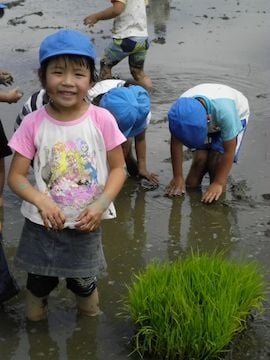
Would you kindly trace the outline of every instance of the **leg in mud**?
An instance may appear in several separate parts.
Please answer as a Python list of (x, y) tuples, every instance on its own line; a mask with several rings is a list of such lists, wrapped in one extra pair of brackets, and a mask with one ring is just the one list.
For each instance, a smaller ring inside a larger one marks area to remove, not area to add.
[(77, 295), (76, 296), (77, 306), (78, 312), (79, 314), (93, 317), (101, 314), (102, 313), (99, 307), (99, 298), (97, 288), (95, 288), (95, 289), (90, 296), (84, 297)]
[(105, 62), (101, 60), (100, 65), (99, 80), (104, 80), (113, 78), (112, 77), (112, 67), (105, 64)]
[(26, 318), (32, 321), (39, 321), (45, 319), (47, 316), (47, 297), (37, 297), (30, 292), (32, 291), (27, 290), (26, 299)]

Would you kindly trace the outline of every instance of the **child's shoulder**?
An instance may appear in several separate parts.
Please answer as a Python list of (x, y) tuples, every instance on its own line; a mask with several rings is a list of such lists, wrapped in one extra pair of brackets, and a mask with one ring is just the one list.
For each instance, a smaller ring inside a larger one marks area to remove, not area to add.
[(92, 104), (91, 105), (89, 108), (89, 110), (91, 117), (93, 117), (97, 120), (102, 121), (106, 121), (109, 119), (113, 118), (113, 115), (106, 109), (102, 107)]
[(46, 113), (45, 108), (43, 105), (42, 107), (29, 113), (25, 115), (20, 124), (21, 127), (22, 123), (24, 127), (30, 127), (39, 125), (45, 117)]

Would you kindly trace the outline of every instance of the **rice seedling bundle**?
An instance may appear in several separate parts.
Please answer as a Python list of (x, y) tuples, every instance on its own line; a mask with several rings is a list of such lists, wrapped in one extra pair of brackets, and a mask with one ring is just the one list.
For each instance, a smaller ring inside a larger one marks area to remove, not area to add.
[(238, 263), (226, 260), (221, 255), (193, 254), (188, 257), (173, 263), (160, 264), (156, 262), (149, 264), (145, 271), (135, 275), (128, 292), (128, 297), (124, 304), (125, 311), (135, 324), (134, 351), (142, 356), (150, 355), (157, 359), (182, 360), (199, 359), (204, 360), (217, 358), (227, 349), (234, 336), (245, 328), (248, 314), (255, 309), (263, 309), (264, 281), (256, 263)]

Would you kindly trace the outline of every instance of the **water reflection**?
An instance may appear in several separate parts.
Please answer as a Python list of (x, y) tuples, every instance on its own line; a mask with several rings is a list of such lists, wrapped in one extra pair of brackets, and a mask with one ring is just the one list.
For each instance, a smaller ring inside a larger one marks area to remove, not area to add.
[(212, 253), (216, 251), (228, 252), (237, 239), (238, 228), (237, 223), (236, 214), (232, 207), (226, 203), (225, 196), (217, 203), (209, 205), (202, 204), (200, 200), (202, 195), (201, 190), (189, 190), (184, 197), (177, 199), (173, 199), (168, 227), (169, 242), (168, 247), (168, 257), (173, 260), (180, 255), (187, 252), (199, 250), (199, 251)]
[(95, 359), (95, 356), (97, 348), (96, 336), (98, 321), (99, 323), (99, 317), (90, 318), (92, 317), (82, 316), (77, 318), (76, 325), (71, 335), (68, 337), (66, 342), (67, 356), (68, 359), (78, 359), (78, 353), (79, 355), (80, 359)]
[(145, 208), (144, 191), (140, 191), (138, 184), (132, 180), (128, 180), (118, 198), (116, 202), (117, 214), (117, 219), (114, 221), (104, 221), (103, 226), (103, 241), (108, 268), (107, 280), (110, 286), (117, 289), (117, 293), (126, 286), (128, 280), (133, 273), (144, 266), (145, 262), (142, 255), (146, 240), (145, 219)]
[(28, 355), (29, 359), (34, 359), (40, 357), (42, 357), (46, 359), (57, 360), (59, 359), (59, 349), (56, 341), (51, 336), (49, 327), (48, 320), (46, 320), (36, 323), (26, 321), (26, 331), (28, 339), (29, 344), (29, 348)]
[[(5, 308), (0, 308), (1, 314), (1, 324), (6, 326), (0, 326), (0, 359), (7, 360), (11, 360), (16, 352), (17, 350), (20, 339), (20, 321), (17, 317), (13, 310), (12, 310), (7, 306), (3, 307)], [(8, 339), (8, 347), (6, 341), (4, 340)]]
[(148, 0), (149, 22), (153, 24), (153, 28), (155, 36), (155, 37), (152, 41), (156, 43), (163, 44), (167, 43), (166, 42), (167, 28), (167, 22), (169, 18), (170, 10), (170, 0)]

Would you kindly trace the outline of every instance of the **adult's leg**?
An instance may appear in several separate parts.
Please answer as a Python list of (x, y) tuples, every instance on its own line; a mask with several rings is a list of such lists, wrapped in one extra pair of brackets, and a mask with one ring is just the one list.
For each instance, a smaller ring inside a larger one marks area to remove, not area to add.
[(194, 152), (192, 164), (186, 179), (186, 186), (191, 188), (195, 188), (200, 186), (203, 178), (207, 171), (207, 166), (208, 150), (197, 150)]

